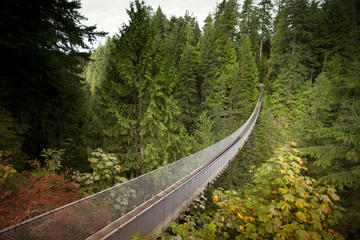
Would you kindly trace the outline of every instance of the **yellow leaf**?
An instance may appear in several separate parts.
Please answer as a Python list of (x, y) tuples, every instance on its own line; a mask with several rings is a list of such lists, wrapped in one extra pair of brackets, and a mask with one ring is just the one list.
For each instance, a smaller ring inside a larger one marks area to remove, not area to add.
[(295, 160), (301, 165), (303, 165), (303, 160), (301, 158), (297, 157), (295, 157)]
[(286, 188), (279, 188), (279, 191), (284, 194), (288, 192), (288, 189)]
[(290, 205), (286, 202), (285, 201), (281, 201), (281, 209), (283, 209), (287, 211), (288, 213), (291, 208)]
[(300, 221), (305, 222), (307, 221), (306, 217), (304, 213), (300, 211), (299, 211), (295, 213), (296, 216)]
[(285, 201), (287, 201), (294, 202), (295, 201), (295, 197), (291, 194), (289, 193), (287, 194), (286, 194), (283, 196)]
[(309, 205), (309, 203), (304, 200), (305, 199), (299, 198), (298, 198), (295, 203), (295, 204), (298, 208), (302, 208), (310, 206)]

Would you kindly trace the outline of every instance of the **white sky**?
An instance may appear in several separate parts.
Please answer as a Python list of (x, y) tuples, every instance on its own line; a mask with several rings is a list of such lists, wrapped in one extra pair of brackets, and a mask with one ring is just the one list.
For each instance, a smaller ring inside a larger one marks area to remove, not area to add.
[[(81, 0), (82, 7), (79, 12), (89, 19), (84, 24), (88, 25), (96, 25), (98, 30), (108, 32), (108, 36), (111, 36), (119, 32), (119, 29), (123, 23), (128, 23), (128, 17), (126, 11), (129, 7), (130, 0)], [(178, 17), (185, 15), (186, 10), (195, 17), (196, 17), (201, 28), (204, 24), (203, 22), (210, 12), (214, 13), (217, 3), (222, 0), (145, 0), (145, 4), (151, 6), (155, 12), (159, 5), (166, 16), (168, 19), (173, 15)], [(98, 42), (93, 45), (93, 48), (97, 46), (99, 41), (105, 42), (99, 39)]]

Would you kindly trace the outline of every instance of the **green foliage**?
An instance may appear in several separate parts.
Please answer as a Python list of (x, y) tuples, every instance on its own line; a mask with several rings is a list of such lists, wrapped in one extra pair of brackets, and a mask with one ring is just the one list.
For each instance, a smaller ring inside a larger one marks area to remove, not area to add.
[(258, 72), (253, 53), (251, 47), (250, 37), (246, 35), (239, 50), (239, 72), (237, 76), (232, 79), (232, 88), (231, 92), (233, 113), (238, 123), (244, 122), (250, 115), (255, 105), (258, 95), (257, 89), (259, 81), (258, 76)]
[(298, 153), (295, 149), (281, 148), (276, 151), (276, 155), (267, 161), (254, 171), (253, 182), (245, 185), (240, 191), (219, 189), (213, 192), (213, 199), (219, 207), (213, 220), (195, 230), (195, 224), (189, 220), (183, 224), (173, 224), (172, 229), (174, 233), (186, 239), (194, 238), (199, 239), (250, 239), (344, 239), (341, 235), (333, 231), (330, 226), (335, 225), (341, 216), (341, 209), (335, 202), (340, 199), (333, 188), (321, 185), (314, 179), (303, 175), (301, 171), (306, 170), (305, 160), (298, 157)]
[(175, 85), (176, 92), (175, 99), (179, 99), (178, 105), (180, 108), (182, 113), (180, 114), (183, 124), (188, 128), (192, 125), (196, 115), (197, 116), (200, 105), (200, 101), (199, 97), (201, 93), (199, 79), (199, 70), (198, 66), (199, 62), (198, 52), (196, 48), (193, 44), (194, 40), (194, 32), (191, 26), (188, 24), (186, 27), (185, 32), (187, 36), (186, 43), (180, 58), (178, 69), (178, 79)]
[(21, 128), (14, 118), (13, 118), (9, 112), (0, 106), (0, 161), (7, 160), (5, 159), (11, 160), (11, 164), (17, 169), (21, 170), (24, 169), (26, 163), (24, 159), (26, 159), (22, 151), (22, 146), (24, 138), (22, 137), (23, 132)]
[(50, 171), (56, 171), (61, 169), (62, 165), (63, 155), (65, 150), (63, 149), (53, 149), (49, 148), (45, 149), (46, 148), (42, 149), (41, 155), (43, 158), (45, 162), (45, 168)]
[[(180, 140), (178, 133), (182, 131), (182, 123), (188, 125), (192, 123), (192, 116), (195, 116), (194, 106), (197, 89), (196, 77), (192, 76), (197, 72), (186, 73), (187, 67), (195, 67), (195, 62), (191, 62), (195, 53), (196, 28), (191, 22), (191, 18), (179, 19), (184, 28), (181, 27), (183, 33), (188, 32), (185, 36), (186, 47), (183, 54), (178, 55), (182, 68), (177, 72), (170, 57), (166, 51), (169, 46), (168, 39), (174, 33), (169, 33), (167, 29), (168, 22), (160, 9), (153, 16), (151, 9), (142, 2), (136, 1), (131, 3), (128, 12), (130, 19), (129, 24), (123, 27), (119, 36), (108, 40), (107, 44), (94, 55), (95, 62), (87, 68), (88, 83), (92, 93), (95, 126), (90, 126), (90, 136), (100, 136), (100, 141), (90, 143), (95, 147), (102, 147), (105, 151), (112, 152), (120, 156), (122, 168), (130, 177), (139, 175), (159, 167), (180, 158), (187, 152), (185, 142)], [(178, 121), (180, 112), (179, 105), (183, 108), (182, 121)], [(173, 88), (179, 89), (178, 94), (173, 94)], [(106, 63), (103, 69), (102, 63)], [(190, 22), (186, 26), (186, 21)]]
[[(299, 134), (299, 138), (303, 140), (304, 147), (303, 151), (314, 159), (314, 165), (327, 170), (325, 174), (320, 170), (322, 177), (322, 181), (333, 184), (340, 188), (358, 186), (357, 180), (359, 172), (357, 171), (359, 151), (358, 146), (359, 140), (356, 133), (360, 131), (358, 127), (358, 103), (360, 101), (353, 92), (358, 84), (352, 77), (358, 73), (346, 69), (342, 63), (344, 61), (342, 57), (337, 54), (327, 65), (327, 70), (320, 74), (314, 86), (308, 93), (310, 100), (308, 106), (303, 112), (302, 118), (304, 121), (299, 127), (303, 129), (303, 134)], [(349, 92), (348, 96), (345, 92)]]
[(217, 58), (215, 48), (216, 50), (216, 45), (215, 30), (213, 22), (213, 19), (210, 14), (205, 20), (204, 32), (200, 39), (199, 44), (199, 55), (200, 60), (199, 64), (201, 81), (201, 97), (202, 101), (203, 101), (212, 94), (213, 87), (212, 82), (215, 76), (215, 70), (217, 62)]
[(227, 190), (241, 188), (246, 183), (250, 181), (252, 175), (249, 171), (251, 167), (260, 166), (265, 161), (273, 155), (274, 148), (278, 145), (279, 142), (283, 141), (283, 137), (281, 135), (281, 128), (279, 128), (276, 121), (273, 116), (271, 106), (266, 93), (265, 95), (259, 116), (252, 132), (245, 144), (234, 160), (214, 184), (209, 191), (214, 191), (217, 187), (221, 187)]
[(121, 176), (121, 168), (119, 159), (113, 154), (106, 153), (100, 148), (92, 152), (91, 156), (88, 160), (93, 171), (90, 173), (86, 173), (74, 172), (73, 179), (81, 183), (84, 188), (86, 192), (94, 193), (107, 188), (111, 187), (115, 184), (121, 183), (127, 181), (127, 179)]
[[(71, 158), (77, 162), (82, 162), (84, 151), (81, 147), (82, 127), (85, 119), (83, 105), (84, 97), (79, 76), (81, 69), (82, 60), (88, 54), (79, 52), (78, 48), (87, 49), (84, 39), (93, 42), (97, 36), (103, 36), (105, 33), (95, 32), (95, 26), (86, 26), (81, 23), (84, 18), (79, 11), (81, 5), (80, 1), (56, 0), (30, 2), (21, 0), (10, 1), (6, 0), (2, 5), (0, 14), (3, 34), (0, 41), (0, 49), (6, 61), (4, 61), (0, 82), (0, 100), (11, 114), (22, 127), (27, 126), (24, 133), (23, 152), (31, 158), (37, 158), (43, 146), (50, 146), (54, 148), (60, 148), (64, 140), (69, 137), (74, 137), (79, 153)], [(19, 169), (25, 168), (24, 161), (14, 159), (14, 166)], [(14, 147), (19, 144), (14, 142)]]
[(215, 137), (213, 131), (213, 127), (214, 123), (210, 120), (206, 111), (203, 111), (200, 115), (198, 120), (195, 125), (194, 132), (193, 130), (193, 135), (195, 143), (194, 150), (198, 151), (199, 150), (203, 149), (215, 143)]
[[(12, 166), (6, 165), (0, 163), (0, 184), (4, 184), (6, 182), (7, 178), (8, 178), (15, 174), (16, 172), (16, 171)], [(0, 151), (0, 155), (1, 157), (1, 153)]]
[(237, 24), (239, 19), (239, 15), (238, 11), (239, 7), (239, 3), (237, 1), (233, 0), (226, 0), (228, 1), (223, 1), (218, 4), (217, 7), (216, 11), (214, 15), (215, 19), (214, 25), (215, 29), (215, 34), (218, 44), (221, 45), (225, 43), (228, 39), (235, 40), (235, 39), (237, 35)]

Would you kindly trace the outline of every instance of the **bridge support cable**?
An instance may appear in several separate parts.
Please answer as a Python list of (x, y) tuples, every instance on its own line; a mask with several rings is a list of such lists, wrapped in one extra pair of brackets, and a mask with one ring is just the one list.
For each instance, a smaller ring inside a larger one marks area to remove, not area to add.
[(136, 232), (146, 235), (163, 229), (180, 214), (184, 207), (188, 205), (209, 183), (213, 181), (238, 153), (248, 138), (257, 120), (261, 107), (264, 91), (263, 86), (254, 110), (248, 120), (235, 132), (218, 142), (206, 148), (177, 161), (126, 182), (61, 207), (0, 231), (0, 239), (80, 239), (130, 239)]

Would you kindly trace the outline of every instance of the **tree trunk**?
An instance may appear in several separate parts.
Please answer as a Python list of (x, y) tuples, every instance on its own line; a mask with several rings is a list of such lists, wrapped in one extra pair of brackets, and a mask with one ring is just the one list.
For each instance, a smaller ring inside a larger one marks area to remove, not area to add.
[[(143, 135), (140, 135), (140, 153), (141, 169), (141, 174), (145, 174), (144, 157), (144, 142)], [(139, 124), (141, 124), (142, 114), (142, 101), (140, 98), (139, 103)], [(140, 132), (141, 130), (141, 125), (140, 127)]]
[(261, 62), (262, 56), (262, 52), (263, 44), (263, 40), (261, 37), (260, 43), (260, 47), (259, 58)]

